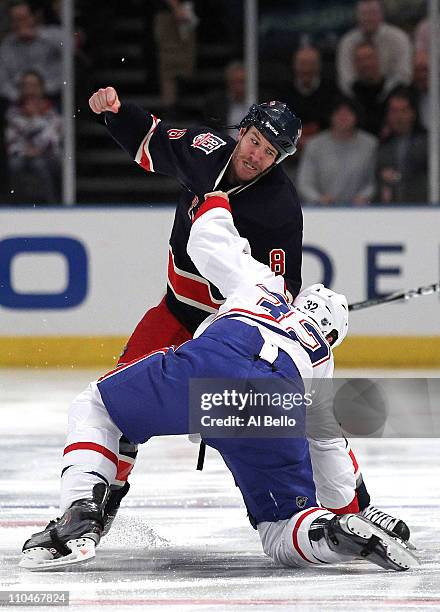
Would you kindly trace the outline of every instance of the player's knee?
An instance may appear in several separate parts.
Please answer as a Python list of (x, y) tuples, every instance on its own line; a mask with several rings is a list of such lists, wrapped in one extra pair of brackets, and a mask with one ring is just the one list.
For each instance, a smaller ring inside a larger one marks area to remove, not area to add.
[(96, 382), (91, 382), (72, 402), (69, 408), (68, 417), (68, 424), (69, 432), (76, 429), (93, 428), (105, 428), (116, 429), (116, 426), (111, 419), (103, 402), (97, 386)]

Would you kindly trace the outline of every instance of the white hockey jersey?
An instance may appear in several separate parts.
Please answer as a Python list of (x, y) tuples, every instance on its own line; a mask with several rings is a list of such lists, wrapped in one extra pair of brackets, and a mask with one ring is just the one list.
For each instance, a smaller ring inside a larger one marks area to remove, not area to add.
[(240, 236), (234, 225), (229, 206), (226, 200), (215, 195), (203, 203), (198, 212), (191, 230), (187, 248), (189, 254), (202, 276), (208, 279), (217, 286), (226, 299), (219, 309), (218, 313), (209, 317), (197, 328), (194, 337), (199, 336), (212, 322), (225, 317), (234, 317), (245, 323), (258, 327), (264, 339), (269, 340), (290, 355), (304, 380), (309, 381), (313, 378), (330, 378), (333, 374), (333, 356), (329, 345), (313, 321), (293, 306), (282, 276), (274, 274), (269, 267), (253, 259), (248, 241)]

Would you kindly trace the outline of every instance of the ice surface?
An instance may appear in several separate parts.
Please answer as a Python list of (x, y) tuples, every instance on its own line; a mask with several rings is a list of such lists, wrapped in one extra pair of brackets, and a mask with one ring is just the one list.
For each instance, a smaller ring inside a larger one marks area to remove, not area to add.
[(408, 440), (358, 440), (352, 442), (363, 470), (374, 504), (401, 517), (410, 525), (421, 562), (420, 569), (402, 573), (386, 572), (363, 561), (342, 565), (299, 570), (277, 567), (262, 553), (258, 536), (248, 523), (238, 490), (218, 455), (209, 448), (203, 473), (195, 471), (198, 448), (184, 437), (155, 438), (142, 448), (132, 479), (132, 489), (110, 533), (98, 549), (96, 559), (86, 566), (46, 574), (28, 572), (17, 567), (21, 546), (26, 538), (57, 515), (58, 484), (67, 410), (70, 400), (99, 374), (89, 371), (0, 370), (0, 590), (69, 590), (71, 602), (70, 610), (118, 609), (176, 611), (262, 610), (267, 611), (314, 610), (440, 610), (440, 448), (438, 439)]

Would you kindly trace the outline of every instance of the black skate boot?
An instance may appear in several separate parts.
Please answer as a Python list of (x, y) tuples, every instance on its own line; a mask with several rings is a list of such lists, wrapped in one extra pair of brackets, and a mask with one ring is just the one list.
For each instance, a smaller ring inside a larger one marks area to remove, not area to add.
[(118, 487), (114, 485), (111, 485), (110, 490), (110, 494), (104, 510), (104, 528), (101, 536), (106, 536), (112, 525), (120, 506), (122, 500), (128, 492), (130, 488), (130, 484), (126, 481), (123, 487)]
[(403, 541), (378, 527), (360, 515), (352, 514), (347, 514), (340, 516), (336, 516), (329, 520), (324, 518), (316, 520), (311, 526), (310, 537), (311, 541), (318, 541), (324, 537), (330, 549), (341, 555), (341, 561), (350, 559), (363, 558), (385, 569), (391, 569), (397, 571), (404, 571), (418, 565), (418, 560)]
[(359, 514), (381, 528), (397, 536), (406, 542), (410, 539), (410, 531), (405, 522), (386, 513), (371, 505), (369, 505)]
[(94, 486), (92, 499), (81, 499), (74, 502), (65, 512), (61, 518), (51, 521), (43, 531), (32, 535), (25, 543), (22, 550), (22, 556), (19, 566), (31, 570), (45, 570), (56, 569), (69, 565), (81, 563), (87, 561), (95, 556), (95, 549), (99, 542), (103, 529), (103, 509), (108, 497), (109, 489), (105, 484), (98, 483)]
[[(104, 537), (108, 533), (118, 512), (122, 499), (126, 496), (130, 488), (129, 482), (126, 482), (122, 487), (117, 485), (112, 484), (110, 488), (110, 494), (104, 510), (104, 530), (102, 534)], [(134, 466), (138, 452), (138, 445), (131, 442), (123, 435), (122, 435), (119, 441), (119, 456), (120, 460), (132, 463)]]

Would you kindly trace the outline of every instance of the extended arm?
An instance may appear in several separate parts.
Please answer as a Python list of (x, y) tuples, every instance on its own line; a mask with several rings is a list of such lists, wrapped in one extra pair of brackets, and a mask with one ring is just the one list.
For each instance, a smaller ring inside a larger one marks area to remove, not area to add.
[(89, 101), (89, 105), (92, 111), (96, 114), (105, 113), (105, 123), (111, 135), (125, 151), (129, 154), (132, 159), (135, 159), (140, 146), (145, 136), (149, 134), (153, 126), (154, 120), (153, 116), (136, 105), (127, 103), (122, 104), (115, 89), (112, 86), (100, 89), (92, 95)]
[(284, 291), (284, 279), (280, 276), (275, 276), (268, 266), (260, 263), (252, 257), (248, 241), (240, 236), (234, 224), (228, 200), (226, 194), (209, 196), (202, 204), (195, 216), (188, 243), (187, 251), (200, 273), (219, 288), (222, 294), (226, 297), (243, 288), (244, 285), (253, 286), (260, 283), (277, 291)]
[[(202, 133), (204, 128), (175, 128), (134, 104), (121, 102), (114, 87), (100, 88), (89, 100), (90, 109), (96, 114), (105, 113), (105, 124), (111, 135), (116, 141), (144, 170), (167, 175), (176, 179), (188, 188), (194, 190), (194, 185), (200, 172), (200, 162), (206, 154), (194, 146), (194, 139)], [(218, 149), (226, 145), (226, 141), (217, 138)]]

